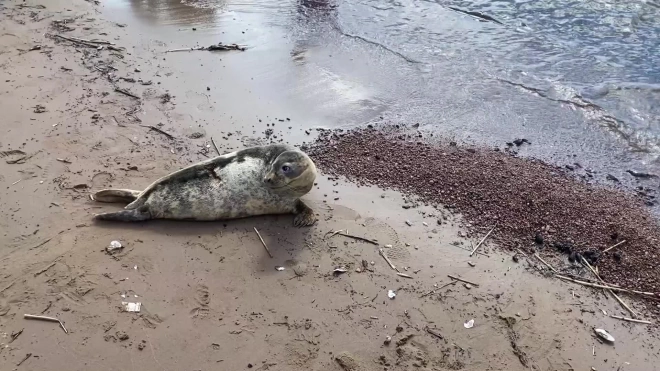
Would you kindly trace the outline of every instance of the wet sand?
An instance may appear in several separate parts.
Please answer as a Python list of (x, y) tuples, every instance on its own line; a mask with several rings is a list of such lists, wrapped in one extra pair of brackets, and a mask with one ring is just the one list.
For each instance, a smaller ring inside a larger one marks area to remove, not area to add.
[[(91, 190), (109, 186), (142, 188), (158, 177), (214, 154), (210, 141), (211, 130), (222, 152), (253, 143), (284, 140), (298, 145), (311, 125), (285, 121), (288, 114), (264, 104), (251, 112), (252, 122), (224, 120), (215, 126), (197, 119), (198, 111), (185, 109), (186, 92), (179, 91), (168, 75), (172, 69), (162, 54), (134, 47), (131, 29), (105, 20), (92, 3), (36, 0), (3, 2), (0, 38), (0, 65), (5, 75), (1, 103), (5, 135), (0, 139), (2, 196), (0, 200), (0, 359), (1, 369), (36, 370), (140, 369), (145, 370), (346, 370), (539, 369), (656, 370), (658, 340), (652, 327), (615, 320), (609, 314), (628, 315), (616, 302), (597, 291), (547, 278), (535, 271), (545, 269), (537, 261), (522, 259), (517, 263), (488, 240), (482, 247), (483, 255), (469, 257), (470, 245), (480, 237), (460, 238), (462, 218), (447, 213), (444, 225), (434, 224), (441, 212), (428, 207), (405, 209), (401, 193), (357, 185), (323, 175), (306, 200), (313, 204), (321, 219), (312, 229), (295, 229), (289, 216), (255, 218), (219, 223), (153, 222), (130, 225), (91, 223), (92, 214), (118, 207), (91, 203), (87, 196)], [(112, 41), (126, 50), (116, 51), (54, 39), (45, 33)], [(25, 320), (23, 314), (55, 316), (64, 322), (68, 335), (56, 323)], [(617, 338), (614, 345), (599, 342), (593, 334), (593, 328), (604, 328)], [(326, 232), (342, 230), (378, 241), (378, 246)], [(412, 279), (397, 276), (377, 251), (381, 246), (395, 265)], [(103, 251), (113, 239), (121, 241), (125, 249), (111, 257)], [(141, 313), (122, 312), (122, 302), (142, 302)], [(275, 257), (269, 259), (252, 227), (257, 227)], [(448, 275), (458, 276), (477, 285), (452, 284)], [(347, 266), (347, 273), (335, 276), (334, 267)], [(173, 139), (145, 126), (155, 126), (172, 135)], [(387, 297), (388, 289), (397, 292), (394, 300)], [(207, 94), (204, 87), (195, 88), (197, 95)], [(140, 99), (116, 91), (116, 86)], [(222, 111), (222, 102), (214, 102), (215, 109)], [(474, 328), (463, 327), (474, 318)]]

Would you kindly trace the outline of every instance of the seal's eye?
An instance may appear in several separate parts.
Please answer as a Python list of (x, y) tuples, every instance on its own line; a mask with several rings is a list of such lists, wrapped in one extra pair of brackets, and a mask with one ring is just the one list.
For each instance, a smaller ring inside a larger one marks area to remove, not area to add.
[(282, 171), (285, 172), (285, 173), (290, 171), (292, 169), (289, 166), (285, 165), (283, 166), (282, 167)]

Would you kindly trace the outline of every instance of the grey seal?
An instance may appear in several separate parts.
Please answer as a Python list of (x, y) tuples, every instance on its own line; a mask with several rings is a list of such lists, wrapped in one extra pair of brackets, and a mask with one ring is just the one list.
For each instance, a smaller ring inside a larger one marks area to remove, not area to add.
[(102, 202), (130, 202), (122, 211), (98, 214), (93, 219), (131, 222), (155, 219), (167, 219), (205, 221), (235, 219), (259, 215), (295, 213), (294, 225), (300, 227), (313, 225), (316, 221), (316, 217), (312, 209), (299, 199), (312, 189), (317, 173), (315, 165), (308, 155), (293, 147), (279, 144), (248, 148), (213, 158), (190, 166), (160, 178), (142, 191), (123, 189), (103, 189), (89, 196), (92, 200)]

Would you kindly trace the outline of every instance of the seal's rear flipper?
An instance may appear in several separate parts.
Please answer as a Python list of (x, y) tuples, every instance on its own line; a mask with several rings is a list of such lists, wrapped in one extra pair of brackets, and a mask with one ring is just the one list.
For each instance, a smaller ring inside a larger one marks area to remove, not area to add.
[(116, 203), (121, 202), (128, 203), (132, 202), (137, 199), (137, 198), (141, 192), (139, 191), (124, 189), (105, 189), (90, 195), (90, 199), (94, 201), (112, 203)]
[(142, 221), (151, 219), (151, 214), (147, 211), (142, 212), (137, 209), (131, 210), (125, 210), (117, 212), (98, 214), (94, 216), (94, 220), (99, 220), (116, 221), (131, 222)]

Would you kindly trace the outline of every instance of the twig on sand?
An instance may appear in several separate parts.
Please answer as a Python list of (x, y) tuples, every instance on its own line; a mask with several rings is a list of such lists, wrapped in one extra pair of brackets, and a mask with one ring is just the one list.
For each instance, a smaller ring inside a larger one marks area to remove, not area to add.
[(58, 262), (56, 261), (53, 262), (44, 268), (34, 274), (34, 277), (36, 277), (45, 272), (52, 267)]
[(635, 319), (619, 316), (615, 315), (611, 315), (611, 317), (617, 319), (626, 321), (631, 322), (639, 323), (644, 324), (652, 324), (652, 322), (650, 321)]
[(563, 280), (579, 284), (590, 287), (610, 290), (631, 293), (638, 293), (642, 295), (647, 295), (655, 297), (654, 293), (635, 292), (635, 291), (622, 288), (621, 287), (611, 286), (608, 284), (600, 284), (583, 281), (565, 276), (559, 274), (555, 274), (555, 277), (559, 278)]
[[(620, 298), (619, 297), (612, 289), (607, 289), (618, 302), (627, 310), (631, 313), (633, 317), (637, 317), (637, 314)], [(598, 279), (600, 282), (605, 283), (602, 279), (594, 269), (587, 261), (584, 257), (582, 257), (582, 261), (591, 271)]]
[(60, 326), (66, 334), (68, 334), (68, 330), (63, 325), (62, 321), (54, 317), (44, 316), (25, 314), (24, 313), (24, 317), (25, 319), (44, 320), (42, 321), (58, 322)]
[(448, 275), (448, 277), (457, 281), (459, 281), (465, 283), (470, 284), (476, 287), (477, 287), (480, 285), (463, 279), (452, 275)]
[(14, 280), (14, 281), (10, 283), (2, 289), (0, 290), (0, 294), (2, 293), (13, 286), (16, 282), (16, 280)]
[(79, 39), (76, 39), (57, 34), (55, 34), (51, 36), (58, 38), (69, 41), (70, 42), (81, 45), (94, 48), (97, 48), (101, 45), (96, 45), (96, 44)]
[(10, 339), (9, 343), (11, 343), (17, 339), (24, 331), (24, 329), (22, 329), (17, 332), (12, 332), (10, 336), (11, 339)]
[(215, 150), (218, 155), (222, 155), (221, 154), (213, 138), (214, 137), (211, 137), (211, 141)]
[(255, 226), (254, 229), (254, 230), (258, 236), (262, 244), (270, 257), (271, 258), (273, 258), (273, 256), (270, 251), (262, 237), (259, 232), (256, 228)]
[(145, 127), (162, 134), (166, 136), (171, 139), (176, 139), (174, 136), (168, 133), (157, 127), (149, 125), (142, 125), (140, 126)]
[(482, 239), (473, 250), (470, 254), (470, 256), (473, 256), (476, 251), (495, 229), (496, 227), (495, 225)]
[(443, 336), (439, 333), (432, 329), (431, 330), (428, 326), (426, 327), (425, 328), (426, 332), (440, 339), (443, 339)]
[(346, 233), (340, 232), (336, 233), (338, 234), (345, 237), (351, 238), (369, 243), (378, 246), (376, 245), (380, 245), (377, 242), (370, 240), (366, 238), (348, 234)]
[(93, 48), (99, 49), (105, 47), (108, 49), (115, 51), (121, 51), (121, 48), (115, 47), (113, 43), (105, 41), (98, 41), (82, 39), (73, 37), (69, 37), (57, 34), (50, 35), (50, 36), (66, 40), (75, 44), (81, 45)]
[[(465, 250), (471, 252), (473, 250), (474, 246), (471, 241), (470, 241), (472, 248), (464, 248), (458, 245), (452, 244), (454, 246), (458, 247), (460, 249)], [(476, 254), (486, 256), (486, 257), (490, 257), (489, 255), (478, 251), (477, 250)]]
[(38, 248), (44, 245), (50, 241), (51, 241), (53, 237), (52, 237), (50, 238), (49, 238), (45, 240), (37, 245), (31, 248), (32, 249)]
[(136, 99), (140, 100), (141, 98), (138, 96), (124, 89), (117, 87), (115, 87), (115, 91)]
[(397, 272), (397, 275), (405, 278), (413, 279), (413, 277), (407, 274), (403, 273)]
[(454, 285), (458, 282), (456, 281), (452, 281), (448, 283), (447, 283), (440, 287), (436, 289), (432, 290), (427, 293), (421, 295), (420, 298), (422, 298), (432, 294), (435, 294), (437, 290), (438, 291), (446, 287), (452, 285)]
[(398, 270), (387, 256), (382, 248), (379, 248), (379, 253), (386, 261), (390, 266), (391, 268), (397, 272), (399, 272)]
[(32, 356), (32, 353), (27, 353), (25, 357), (17, 364), (17, 367), (21, 365), (28, 359)]
[(610, 247), (605, 249), (602, 253), (605, 253), (623, 244), (627, 242), (627, 240), (623, 240)]
[(227, 51), (234, 50), (243, 51), (247, 50), (247, 47), (236, 44), (228, 44), (218, 43), (218, 44), (207, 46), (209, 47), (197, 47), (187, 48), (171, 49), (164, 52), (167, 53), (174, 52), (191, 51)]
[(328, 232), (327, 231), (326, 236), (329, 234), (331, 235), (328, 237), (325, 237), (324, 235), (324, 241), (325, 239), (329, 239), (331, 238), (339, 233), (344, 232), (344, 230), (338, 230), (333, 232), (332, 230)]
[(550, 269), (552, 272), (557, 273), (559, 272), (553, 268), (555, 267), (553, 267), (539, 256), (538, 254), (534, 254), (534, 256)]

